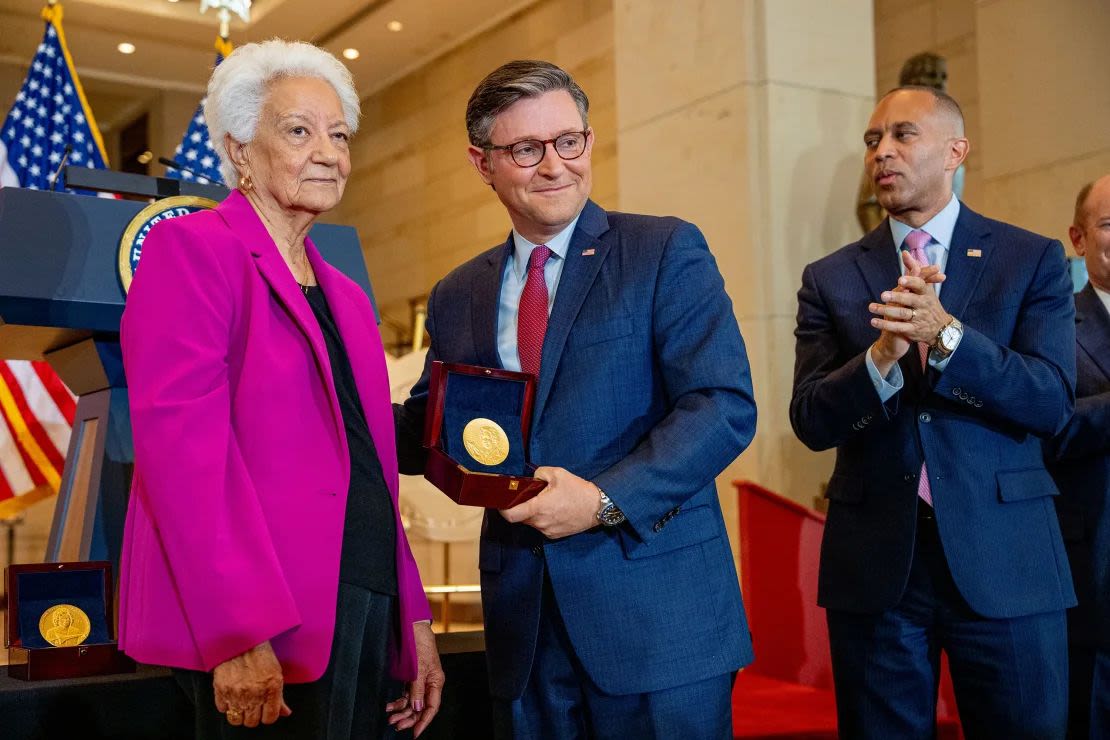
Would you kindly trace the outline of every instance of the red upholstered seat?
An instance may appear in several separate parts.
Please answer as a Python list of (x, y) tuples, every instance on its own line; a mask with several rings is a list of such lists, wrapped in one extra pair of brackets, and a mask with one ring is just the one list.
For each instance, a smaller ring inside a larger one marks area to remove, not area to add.
[[(816, 605), (819, 556), (825, 516), (748, 481), (736, 481), (739, 497), (741, 582), (757, 660), (738, 676), (733, 695), (733, 726), (735, 738), (836, 738), (836, 713), (825, 611)], [(941, 738), (962, 739), (947, 663), (944, 659), (938, 706), (938, 733)]]

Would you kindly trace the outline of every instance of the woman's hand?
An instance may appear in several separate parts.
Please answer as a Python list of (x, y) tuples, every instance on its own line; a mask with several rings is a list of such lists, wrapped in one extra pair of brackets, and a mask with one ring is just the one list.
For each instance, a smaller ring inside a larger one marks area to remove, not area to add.
[(272, 724), (280, 717), (290, 716), (291, 711), (283, 699), (283, 672), (268, 640), (242, 654), (219, 665), (213, 670), (213, 682), (216, 706), (219, 712), (226, 714), (229, 724), (255, 728), (259, 723)]
[(386, 705), (386, 711), (390, 713), (389, 722), (400, 730), (414, 728), (414, 737), (418, 737), (433, 719), (440, 705), (441, 694), (445, 679), (440, 662), (434, 634), (429, 623), (420, 622), (413, 625), (417, 655), (418, 667), (416, 680), (409, 685), (405, 695)]

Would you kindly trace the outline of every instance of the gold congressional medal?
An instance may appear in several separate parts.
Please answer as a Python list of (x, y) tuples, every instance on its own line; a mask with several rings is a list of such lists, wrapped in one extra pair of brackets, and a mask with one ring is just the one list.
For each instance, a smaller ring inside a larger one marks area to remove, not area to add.
[(70, 646), (76, 646), (82, 644), (89, 636), (91, 627), (89, 618), (83, 610), (75, 606), (67, 604), (59, 604), (45, 610), (39, 620), (40, 633), (45, 640), (55, 647)]
[(491, 466), (498, 465), (508, 457), (510, 447), (508, 438), (502, 427), (495, 422), (485, 418), (475, 418), (466, 424), (463, 431), (463, 443), (466, 450), (475, 460), (484, 465)]

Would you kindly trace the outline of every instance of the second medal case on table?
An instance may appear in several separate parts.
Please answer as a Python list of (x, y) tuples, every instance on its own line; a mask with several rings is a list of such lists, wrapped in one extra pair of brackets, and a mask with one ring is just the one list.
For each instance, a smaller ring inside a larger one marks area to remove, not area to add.
[(16, 564), (6, 567), (6, 583), (9, 602), (6, 618), (5, 640), (8, 650), (10, 676), (25, 680), (69, 678), (134, 671), (136, 663), (119, 651), (114, 636), (114, 601), (111, 565), (105, 561)]

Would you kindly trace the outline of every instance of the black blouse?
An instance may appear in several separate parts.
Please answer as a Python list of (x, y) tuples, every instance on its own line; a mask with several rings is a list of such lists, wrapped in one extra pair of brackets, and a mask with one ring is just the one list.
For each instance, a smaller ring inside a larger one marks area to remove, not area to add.
[(320, 326), (328, 352), (340, 410), (343, 418), (350, 455), (351, 475), (345, 516), (339, 578), (341, 582), (390, 595), (397, 595), (396, 556), (396, 533), (393, 506), (375, 447), (368, 428), (348, 356), (322, 290), (319, 286), (307, 287), (306, 296)]

